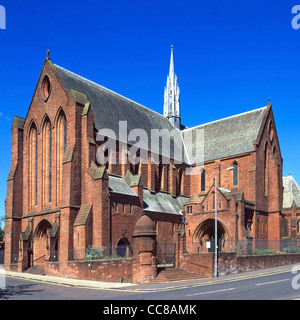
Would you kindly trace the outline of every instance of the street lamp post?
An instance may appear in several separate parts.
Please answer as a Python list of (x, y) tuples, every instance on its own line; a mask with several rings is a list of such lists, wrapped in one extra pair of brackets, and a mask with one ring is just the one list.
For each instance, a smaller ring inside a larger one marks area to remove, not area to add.
[(224, 170), (220, 171), (219, 170), (216, 174), (215, 172), (215, 264), (214, 277), (218, 277), (218, 245), (217, 228), (217, 174), (222, 173), (220, 172), (232, 170), (234, 169), (234, 167), (230, 167)]

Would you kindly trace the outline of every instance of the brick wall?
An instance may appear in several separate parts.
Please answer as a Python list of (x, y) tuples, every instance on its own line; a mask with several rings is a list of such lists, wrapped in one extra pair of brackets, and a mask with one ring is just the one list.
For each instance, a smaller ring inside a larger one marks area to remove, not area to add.
[(132, 270), (133, 258), (125, 258), (123, 259), (107, 259), (103, 260), (83, 261), (71, 261), (64, 263), (54, 262), (50, 262), (45, 266), (45, 270), (48, 275), (66, 277), (77, 279), (84, 279), (97, 281), (114, 282), (119, 282), (119, 277), (123, 278), (123, 282), (132, 282)]
[(153, 221), (155, 225), (156, 229), (156, 239), (158, 243), (176, 243), (178, 239), (178, 233), (176, 232), (176, 228), (181, 227), (181, 216), (169, 214), (164, 214), (152, 212), (148, 212), (147, 214)]
[(261, 269), (287, 265), (291, 264), (300, 263), (300, 254), (293, 253), (289, 254), (281, 254), (257, 255), (241, 256), (237, 256), (236, 253), (219, 253), (218, 264), (219, 275), (224, 275), (250, 271)]
[[(115, 194), (111, 194), (110, 200), (111, 214), (111, 242), (113, 246), (116, 246), (120, 238), (126, 237), (131, 245), (133, 244), (133, 240), (132, 236), (135, 225), (138, 220), (142, 215), (142, 208), (140, 204), (139, 199), (134, 197), (125, 197), (121, 195)], [(126, 227), (125, 233), (123, 236), (124, 231), (124, 227)]]
[(214, 253), (201, 253), (197, 254), (183, 254), (181, 257), (180, 264), (180, 268), (193, 272), (194, 272), (204, 277), (211, 277), (213, 273), (214, 267)]

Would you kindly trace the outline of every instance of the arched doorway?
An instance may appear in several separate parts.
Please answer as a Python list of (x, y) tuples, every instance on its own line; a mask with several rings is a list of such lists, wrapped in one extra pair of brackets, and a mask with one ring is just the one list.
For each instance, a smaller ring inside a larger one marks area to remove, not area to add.
[[(199, 243), (199, 251), (204, 252), (214, 252), (215, 248), (215, 220), (213, 219), (208, 219), (199, 224), (194, 233), (193, 240), (194, 242)], [(223, 224), (221, 222), (217, 221), (217, 228), (218, 250), (221, 252), (225, 245), (225, 237), (227, 233), (225, 228)]]
[(34, 235), (33, 252), (33, 265), (43, 265), (47, 254), (47, 250), (49, 249), (49, 241), (48, 237), (47, 230), (52, 228), (51, 224), (48, 220), (44, 219), (37, 225)]
[(132, 256), (132, 249), (130, 244), (127, 238), (123, 237), (118, 240), (116, 248), (116, 254), (121, 257), (128, 257)]

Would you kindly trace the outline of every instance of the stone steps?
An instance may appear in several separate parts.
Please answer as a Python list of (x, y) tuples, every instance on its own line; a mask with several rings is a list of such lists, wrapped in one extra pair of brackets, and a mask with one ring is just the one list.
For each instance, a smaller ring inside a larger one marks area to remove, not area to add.
[(37, 266), (33, 266), (26, 270), (24, 271), (27, 273), (38, 275), (45, 275), (44, 266), (42, 265), (35, 265)]
[(194, 280), (204, 278), (198, 274), (181, 269), (175, 268), (165, 268), (161, 270), (156, 278), (157, 279), (152, 280), (151, 283), (161, 283), (178, 281), (189, 280)]

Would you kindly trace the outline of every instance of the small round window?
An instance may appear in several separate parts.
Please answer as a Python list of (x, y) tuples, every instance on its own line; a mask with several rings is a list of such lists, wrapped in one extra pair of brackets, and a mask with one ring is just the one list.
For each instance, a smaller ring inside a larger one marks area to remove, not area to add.
[(45, 75), (42, 83), (42, 90), (43, 98), (45, 102), (47, 101), (50, 95), (51, 89), (50, 79), (48, 75)]

